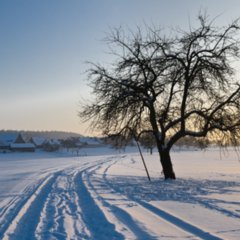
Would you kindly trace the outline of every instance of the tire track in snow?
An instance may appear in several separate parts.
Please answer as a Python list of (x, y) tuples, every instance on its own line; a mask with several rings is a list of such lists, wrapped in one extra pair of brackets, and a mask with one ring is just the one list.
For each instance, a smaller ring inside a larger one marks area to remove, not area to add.
[[(110, 159), (110, 161), (104, 163), (94, 167), (87, 169), (84, 173), (84, 177), (83, 177), (86, 182), (89, 189), (95, 193), (96, 197), (101, 203), (104, 207), (108, 209), (125, 227), (124, 231), (130, 230), (132, 236), (131, 239), (146, 240), (146, 239), (150, 240), (154, 240), (158, 239), (158, 237), (151, 234), (147, 231), (145, 230), (143, 226), (137, 223), (128, 212), (119, 207), (115, 204), (111, 204), (98, 193), (97, 187), (98, 187), (103, 184), (101, 183), (96, 184), (96, 180), (94, 179), (94, 175), (96, 172), (98, 170), (108, 163), (111, 163), (107, 166), (107, 170), (108, 168), (116, 163), (115, 157)], [(109, 192), (113, 193), (113, 189), (108, 188)], [(123, 201), (127, 201), (126, 199), (122, 199)], [(105, 185), (101, 187), (106, 187), (106, 185)], [(121, 198), (123, 197), (121, 196), (117, 196)]]
[(76, 193), (75, 178), (77, 170), (69, 172), (64, 172), (60, 175), (58, 177), (52, 187), (52, 189), (47, 198), (41, 215), (40, 222), (36, 231), (37, 239), (48, 239), (52, 238), (57, 239), (88, 239), (89, 232), (84, 223), (82, 217), (82, 211), (78, 204), (78, 198)]
[(97, 204), (96, 203), (89, 192), (83, 180), (83, 175), (85, 174), (86, 170), (85, 171), (79, 172), (76, 177), (75, 179), (75, 183), (77, 187), (77, 193), (79, 197), (79, 204), (81, 207), (83, 211), (83, 219), (91, 233), (90, 239), (113, 240), (120, 240), (124, 239), (124, 236), (120, 233), (115, 230), (115, 226), (107, 220), (104, 214)]
[(52, 185), (57, 177), (60, 173), (58, 172), (51, 176), (50, 176), (43, 181), (38, 187), (35, 192), (32, 193), (27, 200), (24, 205), (22, 205), (14, 219), (12, 221), (8, 228), (5, 232), (3, 236), (3, 240), (7, 239), (11, 240), (18, 239), (33, 239), (35, 238), (34, 233), (40, 217), (40, 213), (44, 203), (44, 200), (48, 194), (50, 190)]
[(1, 223), (0, 228), (0, 239), (2, 239), (5, 233), (10, 226), (18, 216), (22, 209), (22, 207), (26, 205), (29, 200), (45, 182), (47, 178), (48, 177), (44, 177), (33, 184), (32, 184), (28, 186), (23, 190), (22, 194), (19, 195), (10, 200), (6, 206), (3, 209), (0, 214)]
[(157, 239), (157, 237), (153, 236), (135, 221), (130, 214), (115, 204), (112, 204), (98, 192), (98, 186), (94, 179), (97, 170), (103, 168), (104, 173), (97, 177), (102, 180), (98, 184), (102, 184), (106, 190), (116, 196), (125, 197), (127, 201), (134, 202), (155, 215), (169, 223), (196, 236), (200, 236), (204, 239), (221, 239), (211, 235), (201, 235), (204, 231), (196, 228), (190, 229), (190, 225), (181, 219), (177, 218), (166, 212), (145, 202), (134, 198), (131, 194), (129, 196), (109, 182), (107, 178), (107, 172), (111, 166), (117, 162), (113, 157), (104, 160), (106, 161), (101, 160), (79, 166), (79, 169), (73, 170), (66, 169), (63, 171), (54, 173), (51, 177), (45, 178), (31, 194), (26, 188), (27, 197), (26, 202), (22, 202), (11, 219), (12, 225), (8, 224), (2, 236), (6, 239), (14, 240), (25, 239), (55, 239), (59, 240), (64, 239), (86, 239), (117, 240), (124, 239), (124, 235), (115, 230), (115, 225), (107, 219), (98, 203), (95, 199), (95, 195), (92, 192), (96, 193), (98, 199), (106, 209), (111, 211), (116, 217), (121, 222), (134, 234), (137, 239)]
[[(84, 163), (77, 167), (80, 169), (72, 171), (67, 169), (55, 173), (49, 172), (51, 173), (40, 181), (32, 185), (37, 185), (32, 192), (26, 188), (26, 199), (23, 201), (19, 201), (18, 207), (13, 206), (13, 213), (11, 217), (7, 216), (7, 224), (1, 227), (0, 238), (5, 240), (34, 239), (94, 239), (91, 237), (95, 235), (95, 239), (98, 239), (98, 235), (102, 233), (93, 228), (92, 236), (90, 233), (82, 219), (83, 211), (85, 216), (87, 215), (85, 209), (78, 204), (84, 202), (85, 196), (81, 193), (84, 192), (84, 185), (80, 186), (76, 178), (78, 178), (79, 174), (75, 174), (79, 171), (81, 173), (87, 168), (100, 164), (104, 160), (99, 160), (89, 163)], [(108, 227), (104, 230), (104, 234), (107, 233), (113, 235), (114, 239), (123, 239), (121, 234), (114, 231), (114, 225), (110, 223), (102, 217), (100, 222), (98, 220), (98, 227), (102, 224), (101, 220)], [(13, 199), (9, 204), (11, 207), (16, 200)], [(5, 209), (2, 213), (3, 214), (7, 213), (7, 209)], [(90, 195), (87, 195), (87, 199), (91, 199)], [(98, 206), (94, 206), (94, 210), (96, 210)], [(100, 210), (97, 216), (101, 216)], [(64, 183), (64, 186), (59, 186)], [(90, 219), (91, 215), (87, 217)]]
[(213, 240), (221, 240), (223, 239), (215, 235), (205, 231), (204, 230), (173, 215), (144, 201), (138, 199), (133, 196), (135, 195), (129, 195), (131, 194), (126, 195), (126, 193), (115, 187), (107, 178), (107, 173), (112, 166), (116, 163), (116, 161), (111, 164), (108, 165), (105, 169), (103, 174), (103, 178), (106, 184), (113, 190), (117, 193), (124, 195), (131, 201), (132, 201), (138, 204), (147, 210), (151, 212), (170, 224), (182, 230), (202, 239)]

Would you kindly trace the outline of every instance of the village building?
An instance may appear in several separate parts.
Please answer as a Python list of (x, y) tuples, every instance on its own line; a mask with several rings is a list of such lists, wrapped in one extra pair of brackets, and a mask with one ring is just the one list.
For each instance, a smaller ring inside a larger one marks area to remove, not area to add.
[(10, 145), (15, 141), (17, 135), (14, 133), (3, 133), (5, 132), (1, 133), (0, 138), (0, 152), (1, 152), (5, 153), (11, 151)]
[(10, 150), (10, 145), (4, 141), (0, 140), (0, 152), (5, 152)]
[(23, 138), (21, 134), (18, 134), (18, 135), (16, 139), (13, 143), (10, 144), (10, 148), (12, 151), (19, 152), (34, 152), (35, 150), (35, 145), (32, 143), (27, 143)]
[(31, 137), (29, 141), (29, 143), (30, 143), (34, 144), (35, 148), (39, 149), (43, 148), (44, 144), (46, 141), (46, 139), (41, 137)]
[(43, 149), (46, 151), (51, 152), (58, 151), (60, 149), (61, 145), (60, 141), (59, 141), (55, 139), (48, 139), (50, 140), (45, 140), (43, 144)]

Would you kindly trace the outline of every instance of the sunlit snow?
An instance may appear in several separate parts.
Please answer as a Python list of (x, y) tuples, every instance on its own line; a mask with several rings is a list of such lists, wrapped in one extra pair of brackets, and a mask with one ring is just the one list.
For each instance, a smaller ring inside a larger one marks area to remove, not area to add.
[(148, 181), (137, 149), (133, 147), (120, 151), (105, 147), (90, 149), (83, 149), (79, 152), (79, 156), (70, 152), (46, 153), (42, 152), (28, 153), (0, 153), (0, 239), (9, 239), (13, 240), (26, 239), (109, 239), (145, 239), (232, 239), (237, 240), (240, 236), (240, 161), (235, 151), (231, 149), (227, 152), (221, 152), (217, 149), (209, 149), (205, 151), (184, 150), (172, 152), (172, 158), (177, 177), (176, 181), (164, 181), (161, 172), (161, 166), (156, 152), (151, 155), (145, 151), (144, 156), (151, 175), (152, 181)]

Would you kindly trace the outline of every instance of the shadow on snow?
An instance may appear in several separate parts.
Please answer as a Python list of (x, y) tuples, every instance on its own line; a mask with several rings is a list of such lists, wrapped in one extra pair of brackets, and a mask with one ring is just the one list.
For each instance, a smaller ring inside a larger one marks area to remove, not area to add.
[[(217, 210), (229, 216), (239, 218), (240, 216), (239, 210), (236, 210), (240, 203), (240, 201), (231, 201), (220, 199), (221, 196), (222, 195), (236, 193), (240, 194), (240, 183), (232, 181), (210, 180), (182, 179), (165, 181), (166, 180), (157, 180), (155, 179), (151, 182), (147, 182), (145, 177), (120, 177), (122, 176), (112, 177), (108, 176), (107, 179), (105, 175), (105, 180), (108, 185), (116, 191), (121, 193), (136, 201), (140, 201), (139, 200), (148, 202), (151, 201), (176, 201), (186, 203), (197, 203), (203, 205), (208, 208)], [(235, 211), (231, 211), (217, 205), (222, 204), (231, 205), (235, 206)], [(220, 196), (219, 198), (215, 198), (214, 194)]]

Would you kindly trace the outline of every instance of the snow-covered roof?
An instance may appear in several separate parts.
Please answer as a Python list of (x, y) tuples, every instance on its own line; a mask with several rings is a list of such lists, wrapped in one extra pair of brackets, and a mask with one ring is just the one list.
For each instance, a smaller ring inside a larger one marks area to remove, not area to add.
[(14, 142), (15, 143), (22, 144), (26, 143), (24, 139), (23, 138), (22, 134), (20, 132)]
[(4, 145), (8, 145), (14, 142), (17, 136), (17, 134), (15, 133), (0, 133), (0, 140)]
[(39, 137), (32, 137), (31, 139), (32, 143), (36, 145), (36, 146), (40, 146), (47, 140), (45, 138)]

